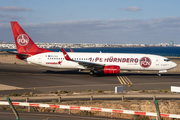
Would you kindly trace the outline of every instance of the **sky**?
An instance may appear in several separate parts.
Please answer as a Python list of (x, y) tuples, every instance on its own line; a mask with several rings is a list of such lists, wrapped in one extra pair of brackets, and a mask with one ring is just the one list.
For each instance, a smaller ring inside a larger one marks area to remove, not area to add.
[(180, 44), (180, 0), (0, 0), (0, 40), (7, 42), (14, 42), (14, 39), (11, 28), (10, 21), (17, 21), (31, 38), (34, 42), (53, 43), (88, 43), (111, 44), (149, 44), (168, 43), (173, 40), (175, 44)]

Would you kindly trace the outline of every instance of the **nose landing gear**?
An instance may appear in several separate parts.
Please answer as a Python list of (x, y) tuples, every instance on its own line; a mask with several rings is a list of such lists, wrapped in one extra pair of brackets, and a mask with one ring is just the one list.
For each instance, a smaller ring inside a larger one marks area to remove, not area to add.
[(164, 73), (168, 71), (166, 70), (161, 70), (156, 74), (159, 76), (161, 76), (161, 73)]

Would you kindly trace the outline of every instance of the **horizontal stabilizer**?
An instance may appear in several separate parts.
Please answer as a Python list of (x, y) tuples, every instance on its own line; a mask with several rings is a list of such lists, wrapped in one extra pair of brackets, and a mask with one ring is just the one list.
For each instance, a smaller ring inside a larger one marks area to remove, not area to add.
[(23, 54), (13, 51), (6, 51), (6, 52), (11, 54), (15, 54), (17, 58), (22, 60), (28, 58), (29, 55), (27, 54)]

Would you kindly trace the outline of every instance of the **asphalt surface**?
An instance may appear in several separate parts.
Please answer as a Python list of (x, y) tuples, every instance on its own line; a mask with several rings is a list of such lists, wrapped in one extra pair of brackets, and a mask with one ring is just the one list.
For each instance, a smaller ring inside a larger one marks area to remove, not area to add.
[[(116, 119), (123, 120), (125, 119), (117, 118), (104, 117), (92, 116), (80, 116), (72, 114), (68, 115), (70, 114), (57, 113), (53, 113), (47, 112), (49, 113), (35, 112), (28, 112), (18, 111), (19, 117), (20, 120), (84, 120), (82, 119), (91, 120), (112, 120)], [(0, 110), (0, 120), (15, 120), (16, 118), (13, 112), (11, 111)]]
[[(48, 92), (57, 90), (76, 91), (96, 90), (100, 90), (100, 89), (105, 91), (107, 90), (114, 91), (116, 85), (117, 86), (124, 86), (124, 90), (130, 90), (135, 89), (142, 90), (165, 89), (170, 89), (170, 86), (180, 86), (180, 72), (173, 73), (173, 72), (168, 73), (164, 73), (161, 77), (157, 76), (156, 72), (152, 73), (136, 73), (126, 72), (122, 73), (119, 75), (107, 75), (99, 74), (95, 76), (90, 76), (88, 71), (77, 72), (79, 71), (77, 70), (59, 69), (53, 69), (45, 67), (34, 65), (28, 65), (8, 64), (4, 64), (0, 63), (0, 95), (11, 94), (14, 92), (22, 94), (30, 92), (39, 93), (44, 93), (44, 92), (48, 93)], [(128, 78), (132, 84), (130, 87), (126, 84), (122, 83), (122, 82), (118, 76), (120, 76)]]

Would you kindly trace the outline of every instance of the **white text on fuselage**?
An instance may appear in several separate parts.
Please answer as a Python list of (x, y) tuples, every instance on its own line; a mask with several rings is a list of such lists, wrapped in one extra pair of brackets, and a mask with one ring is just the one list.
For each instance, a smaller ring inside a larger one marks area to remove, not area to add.
[(93, 58), (91, 56), (90, 60), (89, 58), (90, 62), (116, 62), (129, 63), (138, 63), (138, 58), (118, 58), (111, 56), (109, 58), (105, 58), (105, 59), (99, 57)]

